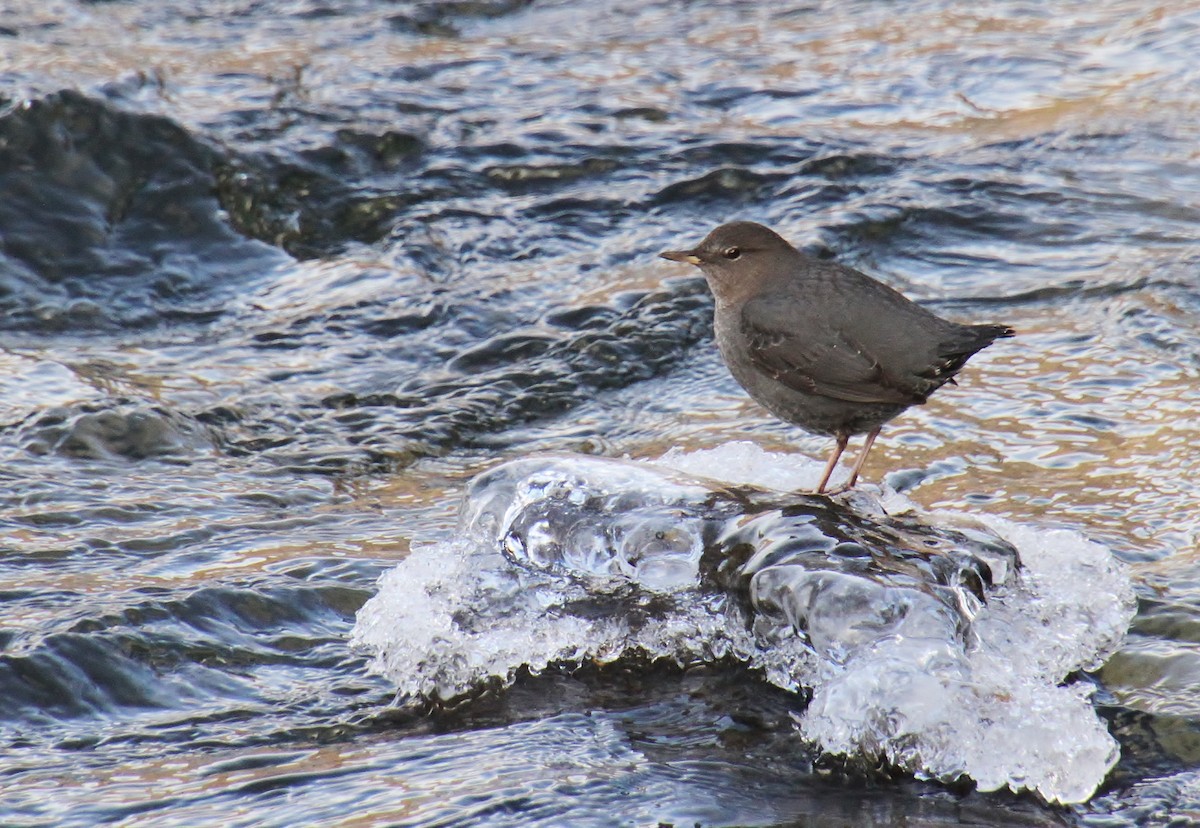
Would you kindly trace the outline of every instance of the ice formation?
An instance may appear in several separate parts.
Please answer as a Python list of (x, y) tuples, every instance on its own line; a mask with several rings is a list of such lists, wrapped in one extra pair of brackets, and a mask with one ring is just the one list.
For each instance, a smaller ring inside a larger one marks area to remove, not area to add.
[(783, 493), (816, 472), (813, 460), (764, 452), (751, 444), (734, 444), (710, 451), (672, 452), (654, 463), (559, 455), (536, 456), (500, 465), (476, 478), (465, 495), (454, 539), (421, 546), (381, 579), (379, 592), (360, 611), (352, 639), (373, 657), (373, 669), (395, 681), (402, 696), (450, 698), (554, 664), (614, 660), (634, 650), (688, 664), (732, 656), (761, 671), (766, 680), (786, 689), (811, 691), (811, 702), (797, 723), (802, 734), (830, 753), (878, 756), (921, 777), (948, 780), (968, 775), (982, 789), (1030, 789), (1053, 803), (1088, 799), (1118, 758), (1118, 746), (1094, 712), (1087, 681), (1066, 682), (1075, 671), (1097, 666), (1118, 646), (1134, 612), (1130, 580), (1106, 549), (1071, 532), (1035, 530), (996, 519), (969, 521), (951, 514), (918, 515), (902, 497), (857, 492), (844, 503)]

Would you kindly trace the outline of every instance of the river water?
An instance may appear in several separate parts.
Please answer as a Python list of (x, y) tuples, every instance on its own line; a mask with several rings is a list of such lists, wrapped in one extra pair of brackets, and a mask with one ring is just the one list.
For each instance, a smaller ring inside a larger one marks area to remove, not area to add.
[[(694, 825), (1126, 825), (1200, 820), (1200, 449), (1200, 9), (1189, 3), (1001, 1), (972, 9), (950, 2), (430, 2), (242, 0), (206, 4), (0, 0), (0, 451), (3, 461), (0, 645), (0, 823), (18, 825)], [(1102, 545), (1129, 567), (1139, 607), (1123, 645), (1085, 681), (1122, 757), (1092, 799), (1060, 807), (1027, 793), (986, 792), (815, 755), (793, 727), (806, 699), (726, 660), (682, 668), (633, 658), (524, 676), (453, 706), (395, 704), (396, 684), (350, 643), (358, 612), (410, 550), (450, 540), (467, 481), (502, 461), (548, 452), (648, 459), (751, 440), (770, 452), (822, 455), (829, 443), (775, 421), (737, 389), (711, 344), (711, 302), (697, 274), (655, 257), (734, 217), (763, 221), (804, 247), (864, 269), (949, 317), (1011, 324), (1019, 333), (975, 357), (959, 382), (887, 427), (865, 471), (925, 509), (990, 516), (1040, 530), (1067, 529)]]

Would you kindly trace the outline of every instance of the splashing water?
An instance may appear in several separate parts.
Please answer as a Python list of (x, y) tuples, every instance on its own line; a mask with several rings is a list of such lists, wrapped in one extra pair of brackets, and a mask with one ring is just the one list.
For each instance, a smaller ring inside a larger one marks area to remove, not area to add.
[(811, 692), (811, 702), (797, 722), (801, 734), (826, 752), (886, 761), (923, 778), (950, 780), (967, 775), (982, 789), (1030, 789), (1052, 803), (1087, 800), (1119, 757), (1117, 745), (1091, 707), (1089, 682), (1064, 680), (1077, 670), (1095, 668), (1119, 645), (1134, 610), (1130, 580), (1106, 549), (1070, 531), (1032, 529), (989, 517), (976, 522), (951, 514), (917, 515), (901, 496), (858, 491), (841, 504), (822, 498), (768, 492), (772, 487), (791, 488), (817, 471), (814, 463), (742, 443), (691, 453), (673, 451), (654, 463), (559, 455), (536, 456), (501, 465), (475, 479), (463, 500), (458, 531), (451, 540), (420, 546), (381, 579), (379, 592), (359, 612), (353, 643), (374, 655), (373, 670), (394, 680), (402, 697), (448, 699), (557, 664), (606, 663), (636, 652), (686, 665), (733, 657), (757, 669), (772, 685)]

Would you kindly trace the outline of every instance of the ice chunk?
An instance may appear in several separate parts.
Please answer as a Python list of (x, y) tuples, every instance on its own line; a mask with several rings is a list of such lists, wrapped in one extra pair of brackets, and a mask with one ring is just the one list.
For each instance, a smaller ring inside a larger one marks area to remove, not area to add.
[[(553, 663), (609, 662), (638, 647), (654, 656), (690, 661), (713, 660), (750, 643), (744, 631), (726, 630), (725, 594), (694, 595), (706, 526), (721, 522), (704, 509), (711, 492), (702, 485), (678, 481), (667, 469), (593, 458), (544, 456), (506, 464), (478, 477), (465, 493), (456, 540), (414, 547), (409, 556), (381, 579), (379, 592), (359, 612), (352, 642), (375, 655), (373, 669), (395, 681), (401, 695), (448, 699), (492, 682), (509, 683), (521, 668), (537, 673)], [(647, 623), (652, 617), (669, 623)]]
[(419, 547), (381, 580), (380, 590), (359, 613), (353, 641), (374, 655), (373, 668), (395, 681), (402, 695), (449, 698), (558, 663), (606, 662), (635, 651), (688, 664), (732, 656), (750, 665), (778, 687), (811, 690), (811, 703), (797, 721), (802, 734), (828, 752), (885, 759), (922, 777), (947, 780), (967, 775), (985, 789), (1033, 789), (1049, 801), (1074, 802), (1088, 798), (1117, 759), (1117, 746), (1091, 707), (1087, 682), (1060, 685), (1072, 671), (1098, 665), (1120, 642), (1134, 610), (1129, 580), (1107, 551), (1071, 532), (1032, 530), (995, 519), (980, 522), (949, 515), (923, 516), (892, 492), (883, 501), (864, 490), (843, 501), (733, 486), (786, 489), (820, 469), (814, 461), (764, 452), (749, 443), (701, 452), (671, 452), (661, 464), (549, 455), (503, 464), (475, 479), (465, 496), (455, 539)]
[(601, 577), (610, 576), (633, 582), (645, 588), (667, 590), (694, 582), (704, 545), (702, 536), (704, 524), (720, 515), (705, 509), (709, 492), (704, 486), (680, 480), (650, 466), (596, 459), (582, 467), (574, 457), (549, 455), (507, 464), (479, 476), (470, 486), (461, 511), (460, 530), (486, 544), (498, 540), (511, 561), (531, 568)]

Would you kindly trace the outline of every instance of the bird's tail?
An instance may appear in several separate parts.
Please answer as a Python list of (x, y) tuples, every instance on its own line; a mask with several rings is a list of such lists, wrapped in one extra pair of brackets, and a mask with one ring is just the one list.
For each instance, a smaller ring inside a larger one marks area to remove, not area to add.
[(999, 338), (1006, 338), (1014, 336), (1017, 332), (1012, 328), (1006, 325), (990, 324), (980, 324), (969, 326), (971, 330), (977, 333), (979, 340), (983, 342), (980, 348), (984, 347)]
[(958, 325), (955, 334), (940, 343), (938, 351), (939, 362), (933, 372), (934, 377), (939, 378), (941, 382), (950, 381), (954, 374), (976, 353), (992, 344), (996, 339), (1014, 336), (1016, 332), (1008, 326), (994, 324)]

